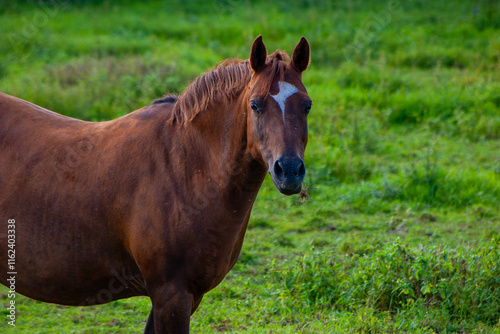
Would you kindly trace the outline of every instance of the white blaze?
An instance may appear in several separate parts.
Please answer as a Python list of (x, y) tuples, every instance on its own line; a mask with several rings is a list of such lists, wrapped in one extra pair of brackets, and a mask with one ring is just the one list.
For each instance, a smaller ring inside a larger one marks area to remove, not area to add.
[(296, 93), (299, 91), (295, 86), (287, 82), (281, 81), (278, 82), (279, 86), (279, 90), (277, 94), (275, 95), (270, 95), (278, 104), (279, 105), (282, 112), (282, 114), (284, 125), (285, 123), (285, 103), (287, 99), (287, 98)]

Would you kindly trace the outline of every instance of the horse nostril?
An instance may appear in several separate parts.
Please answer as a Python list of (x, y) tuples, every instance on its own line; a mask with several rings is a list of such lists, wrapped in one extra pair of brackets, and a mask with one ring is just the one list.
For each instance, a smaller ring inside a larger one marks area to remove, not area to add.
[(295, 176), (299, 176), (301, 177), (305, 175), (305, 167), (303, 162), (301, 161), (300, 161), (299, 165), (299, 169), (298, 167), (296, 174), (295, 172)]
[(282, 167), (280, 161), (276, 161), (274, 165), (274, 172), (277, 177), (280, 178), (283, 176), (284, 172)]

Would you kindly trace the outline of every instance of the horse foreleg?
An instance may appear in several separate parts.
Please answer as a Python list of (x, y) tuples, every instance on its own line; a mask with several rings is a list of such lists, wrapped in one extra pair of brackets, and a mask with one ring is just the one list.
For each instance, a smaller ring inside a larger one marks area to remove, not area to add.
[(192, 295), (181, 290), (173, 291), (173, 289), (158, 289), (152, 296), (153, 307), (146, 327), (145, 333), (165, 334), (189, 334), (190, 317), (193, 306), (193, 299)]
[(144, 334), (155, 334), (154, 319), (154, 310), (152, 307), (151, 310), (149, 314), (146, 326), (144, 332)]

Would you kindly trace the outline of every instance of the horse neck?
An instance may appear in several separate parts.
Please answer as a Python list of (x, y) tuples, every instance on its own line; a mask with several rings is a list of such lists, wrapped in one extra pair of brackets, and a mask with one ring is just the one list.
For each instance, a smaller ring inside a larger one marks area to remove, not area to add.
[(191, 148), (187, 151), (193, 153), (193, 156), (188, 158), (203, 162), (198, 164), (201, 168), (196, 172), (204, 174), (207, 180), (214, 180), (223, 193), (228, 195), (235, 206), (235, 210), (244, 210), (241, 205), (251, 207), (268, 170), (262, 164), (253, 159), (247, 147), (247, 124), (246, 97), (244, 91), (228, 103), (216, 102), (209, 106), (206, 111), (200, 112), (191, 122), (184, 125), (184, 129), (190, 138), (189, 144), (196, 143), (196, 153)]

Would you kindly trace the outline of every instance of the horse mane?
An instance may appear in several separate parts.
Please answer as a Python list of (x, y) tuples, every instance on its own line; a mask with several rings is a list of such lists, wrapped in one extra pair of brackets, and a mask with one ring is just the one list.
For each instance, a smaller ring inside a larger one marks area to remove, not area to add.
[(174, 103), (177, 101), (178, 97), (174, 95), (173, 95), (168, 94), (163, 97), (159, 99), (154, 100), (152, 103), (153, 104), (170, 103)]
[[(234, 98), (239, 95), (248, 84), (252, 76), (253, 72), (250, 66), (249, 60), (240, 60), (235, 58), (233, 59), (227, 59), (219, 63), (215, 68), (196, 78), (177, 98), (170, 119), (172, 123), (182, 124), (192, 120), (199, 113), (206, 109), (212, 104), (216, 102), (224, 103), (229, 102)], [(271, 64), (270, 68), (258, 74), (264, 76), (264, 84), (261, 88), (263, 95), (269, 92), (273, 79), (278, 74), (282, 80), (286, 72), (287, 65), (290, 60), (289, 56), (283, 51), (276, 50), (273, 54), (269, 55), (266, 60), (266, 64)]]

